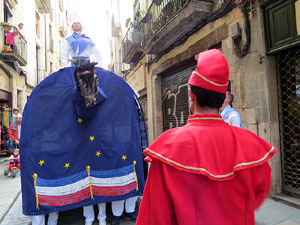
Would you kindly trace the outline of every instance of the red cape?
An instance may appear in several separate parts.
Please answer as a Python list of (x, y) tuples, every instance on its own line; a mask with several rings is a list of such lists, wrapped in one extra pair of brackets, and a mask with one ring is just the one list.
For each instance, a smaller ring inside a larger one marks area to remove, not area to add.
[(194, 115), (190, 116), (186, 126), (172, 129), (165, 132), (152, 144), (143, 152), (147, 155), (159, 160), (182, 171), (205, 175), (214, 180), (225, 180), (232, 179), (236, 171), (245, 169), (264, 164), (274, 155), (277, 149), (255, 134), (247, 130), (231, 126), (224, 122), (220, 115), (210, 114), (204, 114), (200, 115)]
[(150, 169), (137, 220), (137, 225), (221, 225), (255, 225), (254, 210), (261, 205), (268, 194), (271, 181), (271, 169), (267, 161), (275, 154), (277, 149), (256, 135), (246, 130), (227, 125), (219, 115), (207, 115), (203, 114), (190, 116), (186, 126), (169, 130), (162, 135), (144, 151), (151, 163)]

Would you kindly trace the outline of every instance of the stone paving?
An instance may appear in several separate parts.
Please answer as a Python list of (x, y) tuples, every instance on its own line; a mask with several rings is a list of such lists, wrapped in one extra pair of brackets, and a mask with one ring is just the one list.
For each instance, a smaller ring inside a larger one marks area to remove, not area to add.
[(22, 200), (21, 193), (17, 198), (15, 202), (10, 209), (6, 215), (3, 220), (0, 224), (3, 225), (30, 225), (31, 223), (31, 217), (23, 215), (22, 210)]
[(0, 167), (0, 218), (0, 224), (2, 224), (1, 222), (3, 218), (13, 204), (17, 198), (21, 191), (21, 186), (20, 177), (18, 174), (16, 178), (13, 178), (5, 176), (4, 175), (4, 170), (9, 163), (8, 161), (5, 161), (5, 159), (1, 158)]
[[(22, 213), (22, 205), (20, 177), (19, 175), (15, 178), (4, 176), (2, 171), (3, 171), (8, 162), (3, 161), (0, 157), (0, 171), (2, 175), (0, 177), (0, 225), (31, 225), (31, 217), (25, 216)], [(275, 201), (271, 199), (267, 199), (259, 211), (255, 213), (256, 219), (256, 225), (300, 225), (300, 209)], [(84, 225), (84, 219), (82, 211), (82, 207), (78, 209), (61, 212), (59, 216), (58, 225)], [(123, 214), (120, 225), (135, 225), (135, 221), (131, 221), (129, 217)], [(109, 221), (112, 215), (111, 210), (111, 204), (107, 204), (107, 225), (109, 225)], [(92, 225), (98, 225), (97, 219)], [(97, 207), (95, 207), (95, 213), (97, 216)]]
[(256, 225), (300, 225), (300, 209), (295, 208), (279, 202), (274, 201), (270, 199), (267, 199), (264, 203), (260, 210), (256, 213)]

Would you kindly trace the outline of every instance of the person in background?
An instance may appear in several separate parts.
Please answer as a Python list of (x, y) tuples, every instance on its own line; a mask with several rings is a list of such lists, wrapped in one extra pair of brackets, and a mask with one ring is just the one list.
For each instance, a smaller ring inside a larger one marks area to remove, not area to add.
[[(19, 114), (17, 115), (16, 116), (15, 129), (13, 129), (13, 125), (12, 123), (9, 127), (9, 138), (12, 140), (9, 140), (14, 142), (11, 144), (10, 145), (10, 149), (13, 149), (18, 148), (19, 144), (19, 142), (21, 135), (21, 130), (22, 116), (23, 115)], [(12, 152), (14, 150), (10, 150), (12, 154)]]
[(14, 108), (13, 110), (12, 117), (13, 115), (12, 122), (13, 126), (12, 129), (15, 130), (16, 130), (16, 117), (19, 113), (19, 109), (18, 108)]
[(19, 37), (19, 42), (22, 38), (22, 36), (25, 40), (26, 38), (24, 34), (23, 35), (23, 30), (24, 24), (23, 23), (19, 23), (18, 26), (18, 34), (20, 34)]
[(223, 104), (221, 108), (220, 109), (221, 115), (224, 121), (230, 125), (238, 127), (242, 127), (241, 117), (240, 116), (238, 112), (232, 107), (232, 102), (233, 104), (234, 97), (231, 93), (231, 92), (227, 90), (225, 99)]
[(14, 166), (17, 167), (19, 170), (20, 168), (20, 160), (19, 149), (15, 149), (13, 153), (10, 157), (9, 160), (10, 158), (10, 162), (8, 170), (9, 171), (8, 175), (10, 178), (12, 169)]
[(189, 224), (206, 225), (210, 224), (235, 225), (255, 225), (254, 212), (263, 202), (268, 195), (271, 182), (271, 168), (268, 161), (275, 153), (277, 149), (255, 134), (247, 130), (228, 125), (224, 121), (219, 113), (219, 109), (223, 104), (228, 85), (229, 69), (226, 59), (221, 51), (213, 49), (199, 54), (196, 70), (192, 74), (189, 80), (189, 101), (192, 114), (188, 119), (186, 125), (168, 130), (156, 139), (144, 152), (147, 156), (146, 160), (151, 162), (150, 170), (138, 214), (137, 225), (185, 225)]
[(70, 58), (74, 60), (81, 58), (85, 59), (89, 59), (98, 63), (98, 67), (102, 65), (102, 61), (100, 53), (91, 39), (83, 34), (82, 33), (82, 26), (80, 22), (74, 22), (72, 25), (73, 34), (71, 36), (67, 37), (64, 44), (62, 48), (61, 60), (61, 64), (62, 68), (72, 66), (74, 65), (68, 60)]
[(23, 23), (19, 23), (18, 26), (18, 30), (21, 31), (23, 29), (24, 25)]

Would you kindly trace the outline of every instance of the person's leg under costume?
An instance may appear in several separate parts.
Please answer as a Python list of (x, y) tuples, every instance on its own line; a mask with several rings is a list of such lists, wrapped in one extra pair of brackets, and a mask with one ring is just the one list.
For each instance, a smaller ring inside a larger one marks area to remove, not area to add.
[(114, 216), (119, 217), (123, 214), (124, 208), (124, 204), (125, 200), (120, 200), (118, 201), (114, 201), (110, 204), (112, 204), (112, 212)]
[[(85, 224), (88, 225), (93, 223), (95, 216), (94, 212), (93, 205), (89, 205), (91, 206), (87, 206), (83, 207), (83, 214), (85, 218)], [(99, 212), (97, 219), (99, 220), (99, 224), (101, 221), (104, 225), (105, 224), (104, 222), (106, 218), (106, 203), (100, 203), (102, 204), (98, 204)]]
[[(44, 214), (42, 215), (32, 216), (32, 225), (45, 225), (45, 216)], [(57, 225), (58, 215), (60, 213), (56, 212), (52, 212), (54, 213), (49, 213), (49, 216), (47, 225)]]
[(117, 201), (112, 202), (112, 212), (114, 217), (112, 218), (111, 223), (113, 225), (118, 223), (123, 213), (124, 209), (124, 201), (125, 203), (125, 210), (128, 215), (133, 219), (135, 220), (136, 218), (135, 210), (137, 198), (139, 197), (135, 196), (130, 198), (129, 199)]
[(123, 214), (124, 208), (124, 201), (125, 201), (125, 209), (126, 213), (131, 213), (135, 212), (136, 202), (138, 197), (136, 196), (129, 198), (128, 199), (124, 200), (116, 201), (112, 202), (112, 211), (114, 216), (121, 216)]
[(136, 203), (138, 196), (136, 196), (126, 199), (125, 204), (125, 209), (126, 213), (131, 213), (135, 212)]

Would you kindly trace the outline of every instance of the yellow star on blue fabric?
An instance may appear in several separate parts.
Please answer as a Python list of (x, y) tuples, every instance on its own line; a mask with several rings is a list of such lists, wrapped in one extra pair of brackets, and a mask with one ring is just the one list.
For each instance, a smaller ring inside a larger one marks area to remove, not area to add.
[(65, 163), (65, 166), (63, 167), (68, 168), (70, 167), (70, 163)]
[(100, 151), (97, 151), (96, 153), (96, 157), (97, 155), (98, 157), (101, 155)]
[(92, 141), (93, 142), (95, 138), (94, 136), (90, 136), (90, 141)]
[(45, 162), (43, 161), (45, 160), (40, 160), (39, 163), (41, 167)]
[(126, 155), (123, 155), (122, 158), (124, 161), (128, 158), (127, 157)]
[(81, 124), (83, 120), (82, 119), (78, 117), (77, 121), (80, 125)]

